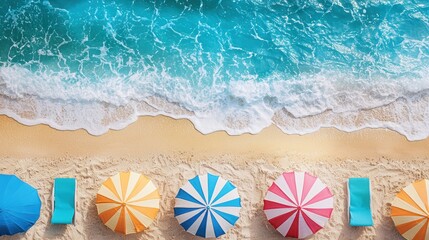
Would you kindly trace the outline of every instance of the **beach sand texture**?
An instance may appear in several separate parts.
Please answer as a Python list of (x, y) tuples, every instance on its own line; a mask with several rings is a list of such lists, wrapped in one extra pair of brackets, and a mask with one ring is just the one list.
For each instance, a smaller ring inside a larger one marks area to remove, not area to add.
[[(310, 239), (402, 239), (395, 229), (390, 216), (390, 203), (399, 190), (415, 180), (429, 177), (429, 140), (410, 142), (400, 135), (390, 131), (380, 130), (366, 130), (350, 133), (346, 133), (331, 129), (324, 129), (316, 133), (302, 136), (286, 135), (273, 126), (256, 135), (229, 136), (222, 132), (204, 135), (196, 131), (190, 122), (183, 120), (175, 120), (165, 117), (144, 117), (124, 130), (110, 132), (99, 137), (91, 136), (84, 131), (58, 131), (43, 125), (29, 127), (3, 116), (0, 120), (0, 173), (15, 174), (38, 189), (42, 202), (41, 218), (26, 234), (0, 238), (6, 239), (124, 239), (122, 235), (116, 234), (102, 224), (97, 215), (95, 204), (95, 195), (104, 180), (117, 172), (130, 170), (142, 173), (151, 178), (158, 187), (161, 194), (161, 210), (155, 222), (142, 234), (129, 235), (125, 239), (198, 239), (182, 230), (173, 215), (174, 198), (180, 186), (195, 175), (208, 172), (220, 175), (237, 186), (243, 205), (240, 218), (235, 227), (220, 239), (284, 239), (267, 221), (262, 210), (264, 196), (271, 183), (284, 171), (306, 171), (320, 178), (334, 193), (334, 213), (327, 226)], [(347, 203), (346, 180), (350, 177), (370, 177), (372, 183), (374, 227), (352, 228), (348, 226), (346, 208)], [(55, 177), (76, 177), (78, 182), (78, 200), (76, 225), (56, 226), (50, 224), (52, 183)]]

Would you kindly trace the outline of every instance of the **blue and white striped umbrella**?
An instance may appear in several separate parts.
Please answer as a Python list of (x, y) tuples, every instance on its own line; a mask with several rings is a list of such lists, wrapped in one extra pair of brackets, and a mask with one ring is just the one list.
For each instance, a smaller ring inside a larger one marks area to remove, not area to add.
[(217, 237), (226, 233), (231, 228), (232, 228), (239, 217), (239, 212), (241, 208), (240, 199), (237, 189), (232, 183), (214, 175), (206, 174), (195, 177), (187, 182), (179, 191), (177, 195), (174, 209), (174, 213), (177, 220), (186, 231), (195, 235), (206, 238)]

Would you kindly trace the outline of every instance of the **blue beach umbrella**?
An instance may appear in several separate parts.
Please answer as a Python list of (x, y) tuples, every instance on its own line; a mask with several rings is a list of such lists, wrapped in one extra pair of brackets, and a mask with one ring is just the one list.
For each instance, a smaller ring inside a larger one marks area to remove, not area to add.
[(179, 191), (176, 197), (175, 202), (174, 213), (176, 218), (183, 228), (188, 232), (195, 235), (206, 238), (217, 237), (226, 233), (231, 228), (232, 228), (239, 217), (239, 212), (241, 208), (240, 199), (237, 189), (232, 183), (217, 176), (208, 174), (195, 177), (187, 182)]
[(0, 236), (5, 235), (12, 235), (18, 233), (27, 231), (32, 226), (33, 226), (40, 216), (41, 202), (37, 190), (14, 175), (8, 175), (0, 174)]

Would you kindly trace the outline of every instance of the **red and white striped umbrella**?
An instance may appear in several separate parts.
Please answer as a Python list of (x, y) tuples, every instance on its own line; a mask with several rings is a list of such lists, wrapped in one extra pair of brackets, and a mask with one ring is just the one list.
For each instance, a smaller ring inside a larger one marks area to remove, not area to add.
[(319, 231), (328, 221), (331, 216), (333, 209), (333, 195), (326, 185), (320, 181), (320, 179), (304, 172), (289, 172), (283, 174), (277, 179), (274, 182), (269, 189), (264, 200), (264, 211), (271, 225), (285, 237), (301, 238), (305, 238)]

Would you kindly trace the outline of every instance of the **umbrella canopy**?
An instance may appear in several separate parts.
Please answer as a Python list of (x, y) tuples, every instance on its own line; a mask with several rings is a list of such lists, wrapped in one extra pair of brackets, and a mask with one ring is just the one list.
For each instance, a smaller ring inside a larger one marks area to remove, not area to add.
[(8, 175), (0, 174), (0, 235), (12, 235), (18, 233), (27, 231), (32, 226), (33, 226), (40, 216), (41, 202), (37, 190), (13, 175)]
[(241, 208), (240, 198), (237, 189), (232, 183), (216, 175), (206, 174), (195, 177), (187, 182), (179, 191), (175, 200), (174, 214), (178, 221), (185, 230), (190, 233), (198, 236), (208, 238), (213, 237), (217, 237), (226, 233), (231, 228), (232, 228), (239, 217), (239, 212)]
[(426, 180), (417, 181), (407, 186), (398, 193), (392, 203), (391, 210), (391, 216), (398, 231), (403, 237), (409, 240), (429, 240), (428, 217), (429, 219), (429, 202), (428, 198), (429, 192), (429, 180), (425, 179)]
[(105, 180), (97, 194), (96, 201), (97, 210), (100, 217), (104, 224), (114, 231), (123, 234), (128, 234), (140, 232), (144, 230), (153, 222), (157, 215), (159, 210), (159, 203), (160, 197), (157, 189), (151, 180), (140, 174), (133, 172), (121, 172)]
[(301, 172), (289, 172), (283, 174), (278, 178), (274, 182), (269, 189), (264, 200), (264, 211), (271, 225), (285, 237), (301, 238), (305, 238), (319, 231), (328, 221), (333, 210), (333, 195), (326, 185), (317, 178), (307, 173)]

